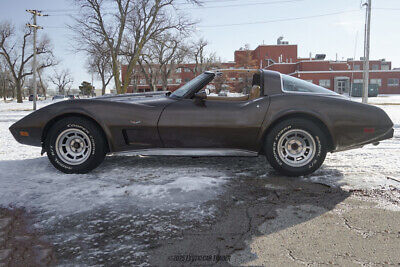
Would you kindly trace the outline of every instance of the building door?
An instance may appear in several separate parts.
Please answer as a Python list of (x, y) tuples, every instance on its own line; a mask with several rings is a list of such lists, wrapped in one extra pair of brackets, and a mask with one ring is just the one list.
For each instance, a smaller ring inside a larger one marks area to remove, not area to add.
[(348, 77), (335, 77), (334, 80), (335, 82), (334, 87), (334, 91), (338, 93), (339, 94), (347, 94), (349, 93), (350, 85), (350, 81)]
[(346, 82), (342, 80), (339, 80), (337, 85), (338, 91), (339, 94), (343, 94), (346, 90)]

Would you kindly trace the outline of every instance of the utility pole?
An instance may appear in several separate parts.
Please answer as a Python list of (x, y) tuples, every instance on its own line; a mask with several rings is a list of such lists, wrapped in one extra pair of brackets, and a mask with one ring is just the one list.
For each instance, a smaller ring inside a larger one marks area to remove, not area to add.
[(36, 74), (37, 70), (36, 57), (37, 50), (36, 46), (37, 34), (37, 29), (42, 29), (42, 27), (38, 26), (37, 23), (37, 16), (43, 16), (40, 11), (36, 10), (25, 10), (28, 12), (32, 14), (33, 16), (33, 24), (27, 24), (28, 27), (33, 28), (33, 60), (32, 64), (33, 80), (33, 92), (34, 90), (33, 99), (33, 110), (37, 110), (37, 105), (36, 101), (37, 97), (37, 91)]
[(368, 103), (369, 80), (369, 64), (370, 42), (370, 33), (371, 11), (371, 7), (372, 3), (370, 2), (373, 0), (368, 0), (368, 3), (363, 4), (367, 6), (366, 10), (365, 31), (364, 52), (364, 64), (363, 71), (364, 69), (363, 76), (363, 85), (362, 102), (364, 103)]

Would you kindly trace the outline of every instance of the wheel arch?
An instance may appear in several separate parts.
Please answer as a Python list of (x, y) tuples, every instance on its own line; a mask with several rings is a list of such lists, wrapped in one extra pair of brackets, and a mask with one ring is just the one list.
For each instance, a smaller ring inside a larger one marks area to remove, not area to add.
[(47, 134), (52, 126), (58, 121), (69, 117), (79, 117), (84, 118), (92, 122), (99, 127), (106, 143), (107, 151), (108, 152), (112, 151), (112, 149), (110, 145), (109, 139), (103, 126), (97, 120), (90, 116), (86, 114), (77, 112), (67, 112), (69, 113), (64, 113), (56, 116), (47, 122), (43, 128), (41, 139), (43, 149), (44, 147), (45, 149), (45, 141), (47, 137)]
[(330, 152), (334, 150), (335, 149), (334, 140), (332, 135), (327, 125), (323, 121), (323, 120), (312, 114), (311, 114), (304, 112), (296, 112), (292, 113), (284, 114), (273, 120), (267, 127), (264, 131), (262, 135), (262, 140), (260, 152), (264, 154), (263, 149), (266, 137), (271, 130), (279, 123), (285, 120), (299, 118), (308, 120), (312, 122), (318, 126), (324, 133), (327, 139), (328, 143), (328, 152)]

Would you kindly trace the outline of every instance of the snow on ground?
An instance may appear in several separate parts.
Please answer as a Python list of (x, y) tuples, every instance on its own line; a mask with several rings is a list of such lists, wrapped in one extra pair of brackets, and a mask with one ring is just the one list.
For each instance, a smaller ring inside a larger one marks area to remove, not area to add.
[[(7, 128), (13, 123), (31, 112), (32, 102), (16, 103), (5, 103), (0, 101), (0, 206), (10, 206), (24, 207), (35, 215), (35, 227), (42, 230), (55, 246), (56, 252), (62, 263), (75, 262), (89, 264), (99, 264), (108, 259), (117, 264), (128, 265), (146, 262), (146, 251), (156, 240), (174, 237), (183, 229), (189, 229), (195, 225), (202, 225), (214, 219), (216, 215), (215, 201), (224, 191), (227, 184), (235, 182), (235, 177), (248, 177), (261, 176), (267, 179), (271, 174), (276, 175), (262, 158), (257, 159), (229, 158), (203, 158), (108, 156), (102, 165), (89, 174), (81, 175), (66, 175), (53, 168), (46, 156), (40, 156), (40, 148), (17, 144)], [(301, 179), (313, 182), (325, 183), (350, 189), (399, 187), (400, 183), (386, 177), (390, 177), (400, 180), (400, 104), (400, 95), (371, 98), (370, 102), (375, 103), (389, 114), (395, 125), (395, 135), (393, 139), (384, 141), (378, 146), (369, 145), (359, 149), (329, 154), (322, 168), (312, 175)], [(38, 101), (38, 108), (53, 102), (50, 101)]]
[[(400, 104), (400, 94), (382, 94), (377, 97), (369, 97), (368, 99), (368, 103), (372, 104), (376, 104), (380, 105), (381, 104), (385, 105), (396, 104)], [(361, 102), (363, 98), (359, 97), (351, 97), (350, 99), (354, 101)]]
[[(226, 166), (221, 163), (209, 168), (208, 164), (194, 162), (189, 158), (147, 158), (124, 156), (115, 156), (107, 157), (104, 163), (90, 174), (78, 175), (66, 175), (53, 168), (46, 156), (40, 156), (41, 148), (22, 145), (15, 141), (8, 129), (11, 124), (29, 113), (33, 102), (25, 102), (21, 104), (0, 102), (0, 206), (11, 206), (23, 207), (37, 215), (38, 220), (35, 225), (38, 229), (46, 229), (46, 233), (50, 232), (49, 238), (59, 247), (57, 253), (64, 258), (79, 259), (84, 258), (100, 260), (104, 257), (113, 257), (122, 264), (134, 264), (150, 239), (166, 238), (175, 234), (180, 230), (202, 222), (213, 217), (215, 208), (207, 202), (217, 197), (226, 181)], [(106, 234), (116, 225), (125, 225), (119, 240), (110, 240), (106, 243), (99, 244), (107, 240)], [(104, 233), (90, 233), (90, 227), (104, 228)], [(116, 244), (124, 251), (115, 250), (112, 244)], [(119, 253), (131, 255), (123, 260)], [(52, 102), (38, 103), (40, 107)], [(90, 247), (89, 244), (96, 244), (97, 248)]]

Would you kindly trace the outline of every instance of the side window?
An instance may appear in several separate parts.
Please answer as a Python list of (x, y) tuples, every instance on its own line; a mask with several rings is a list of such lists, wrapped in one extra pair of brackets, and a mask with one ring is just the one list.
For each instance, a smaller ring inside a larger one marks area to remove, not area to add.
[(213, 81), (208, 84), (206, 88), (207, 96), (207, 100), (211, 100), (242, 101), (246, 101), (255, 99), (260, 97), (261, 90), (260, 83), (260, 74), (254, 71), (250, 72), (232, 71), (225, 71), (216, 75)]
[[(332, 91), (321, 86), (318, 86), (312, 83), (290, 76), (286, 75), (282, 75), (283, 87), (283, 91), (286, 92), (303, 92), (312, 93), (333, 94), (337, 94)], [(327, 81), (324, 85), (330, 84), (330, 80), (319, 80), (319, 81), (321, 85), (321, 81)]]

